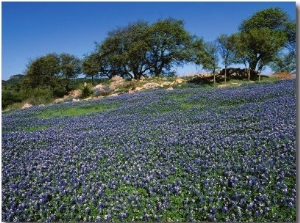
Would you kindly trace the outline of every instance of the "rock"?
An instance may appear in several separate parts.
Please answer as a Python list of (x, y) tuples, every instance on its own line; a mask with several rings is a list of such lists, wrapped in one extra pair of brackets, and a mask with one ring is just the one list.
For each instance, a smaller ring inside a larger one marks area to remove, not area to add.
[(73, 98), (72, 102), (79, 102), (81, 100)]
[(112, 77), (111, 80), (114, 81), (123, 81), (125, 80), (121, 77), (116, 75)]
[(93, 91), (98, 90), (102, 90), (105, 86), (101, 84), (96, 85), (94, 88), (93, 86)]
[(117, 87), (121, 85), (121, 83), (119, 82), (112, 82), (109, 86), (109, 90), (112, 91), (116, 89)]
[(123, 84), (125, 80), (121, 77), (119, 76), (113, 76), (111, 79), (112, 81), (110, 85), (109, 86), (109, 90), (105, 90), (108, 91), (112, 91), (116, 89), (118, 87)]
[[(248, 78), (248, 69), (247, 71), (244, 67), (243, 69), (239, 68), (227, 68), (226, 71), (226, 76), (228, 77), (241, 79), (244, 78)], [(250, 75), (251, 79), (257, 76), (259, 74), (256, 71), (252, 70), (250, 70)], [(225, 69), (221, 69), (223, 70), (219, 71), (218, 75), (220, 75), (224, 76), (225, 74)]]
[(178, 78), (174, 81), (179, 84), (185, 81), (181, 78)]
[(173, 87), (170, 87), (165, 90), (169, 91), (174, 90)]
[(142, 86), (146, 89), (150, 89), (155, 88), (161, 86), (157, 83), (147, 83)]
[(93, 88), (94, 93), (96, 94), (100, 94), (104, 92), (104, 93), (107, 92), (111, 91), (111, 88), (107, 86), (100, 84), (98, 85), (97, 85), (94, 87)]
[(142, 87), (137, 87), (136, 86), (135, 91), (139, 91), (143, 89)]
[(69, 94), (70, 96), (75, 97), (79, 97), (81, 94), (81, 90), (72, 90)]
[(54, 100), (54, 103), (59, 103), (64, 101), (64, 98), (58, 98)]
[(120, 95), (116, 93), (114, 94), (109, 95), (112, 97), (114, 97)]
[(32, 104), (26, 103), (25, 103), (22, 108), (23, 109), (29, 108), (33, 106)]
[(163, 81), (161, 85), (162, 87), (166, 85), (171, 85), (172, 83), (173, 82), (166, 81), (164, 83)]
[(86, 101), (93, 99), (91, 98), (93, 97), (89, 97), (82, 100)]
[(222, 84), (217, 86), (219, 87), (217, 88), (224, 88), (228, 86), (227, 84)]

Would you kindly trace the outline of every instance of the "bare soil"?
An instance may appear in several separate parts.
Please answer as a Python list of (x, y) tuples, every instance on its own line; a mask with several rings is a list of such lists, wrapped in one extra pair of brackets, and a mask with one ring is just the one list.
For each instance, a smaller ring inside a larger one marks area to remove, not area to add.
[(281, 79), (295, 79), (296, 77), (296, 75), (288, 73), (276, 73), (271, 76), (274, 76)]

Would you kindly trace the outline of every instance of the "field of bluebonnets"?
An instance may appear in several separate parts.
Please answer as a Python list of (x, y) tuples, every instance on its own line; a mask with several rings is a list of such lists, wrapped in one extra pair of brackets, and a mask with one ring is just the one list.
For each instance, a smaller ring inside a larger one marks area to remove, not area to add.
[(245, 84), (237, 88), (207, 89), (195, 87), (167, 91), (162, 89), (152, 90), (92, 101), (52, 105), (21, 110), (2, 115), (2, 221), (9, 221), (255, 221), (296, 221), (296, 80), (285, 80), (273, 83), (257, 84)]

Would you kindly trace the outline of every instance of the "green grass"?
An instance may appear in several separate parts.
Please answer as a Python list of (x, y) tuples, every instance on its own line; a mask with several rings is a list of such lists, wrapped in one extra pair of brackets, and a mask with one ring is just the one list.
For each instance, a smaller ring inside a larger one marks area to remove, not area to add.
[(62, 106), (62, 108), (50, 108), (43, 111), (37, 114), (36, 117), (40, 118), (44, 118), (63, 117), (72, 117), (76, 116), (89, 114), (94, 113), (99, 113), (108, 111), (113, 109), (117, 107), (117, 104), (110, 105), (100, 104), (97, 104), (93, 105), (85, 105), (73, 107), (68, 107)]
[(34, 125), (29, 127), (24, 129), (25, 132), (32, 132), (44, 130), (48, 129), (48, 127), (46, 126), (38, 125), (40, 126)]

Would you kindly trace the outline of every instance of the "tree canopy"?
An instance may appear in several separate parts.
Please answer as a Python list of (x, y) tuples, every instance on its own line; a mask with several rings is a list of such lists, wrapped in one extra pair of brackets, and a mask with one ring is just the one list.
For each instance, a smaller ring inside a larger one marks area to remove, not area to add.
[(218, 50), (223, 61), (223, 63), (225, 67), (225, 84), (226, 82), (226, 72), (227, 68), (230, 64), (234, 62), (234, 49), (235, 39), (231, 36), (229, 36), (225, 34), (221, 34), (217, 39), (217, 44)]
[[(114, 75), (127, 76), (138, 79), (142, 76), (149, 75), (159, 76), (169, 73), (174, 65), (179, 65), (189, 60), (189, 48), (192, 38), (192, 37), (183, 27), (184, 24), (182, 20), (171, 19), (160, 20), (151, 25), (143, 21), (138, 21), (127, 26), (119, 28), (110, 32), (102, 44), (98, 44), (97, 48), (93, 54), (86, 57), (83, 61), (90, 61), (90, 67), (95, 67), (110, 77)], [(98, 63), (98, 65), (92, 64), (93, 62)], [(85, 67), (84, 71), (89, 72)], [(92, 57), (98, 57), (96, 58), (92, 59)], [(86, 62), (83, 63), (87, 66)]]
[(23, 88), (27, 89), (44, 88), (50, 88), (53, 90), (58, 87), (65, 87), (65, 92), (69, 91), (69, 87), (70, 79), (76, 77), (81, 71), (81, 63), (79, 59), (74, 56), (69, 54), (63, 53), (59, 55), (54, 53), (51, 53), (44, 56), (39, 57), (32, 61), (27, 65), (26, 74), (22, 84)]
[(268, 64), (275, 70), (283, 70), (294, 71), (296, 66), (296, 21), (291, 21), (286, 13), (279, 8), (270, 8), (258, 12), (242, 22), (237, 33), (230, 35), (221, 34), (216, 40), (216, 52), (212, 44), (205, 43), (201, 37), (193, 36), (184, 28), (184, 21), (171, 18), (156, 21), (152, 24), (141, 20), (135, 22), (108, 32), (107, 37), (101, 43), (97, 43), (94, 51), (83, 58), (82, 62), (77, 58), (69, 54), (48, 54), (30, 62), (27, 67), (24, 85), (31, 87), (46, 87), (54, 88), (58, 85), (63, 85), (68, 92), (70, 80), (82, 72), (93, 79), (97, 75), (104, 75), (110, 78), (115, 75), (138, 79), (142, 76), (156, 76), (172, 74), (172, 69), (176, 66), (191, 62), (213, 72), (217, 70), (216, 59), (219, 55), (226, 69), (231, 64), (243, 63), (249, 69), (260, 71)]
[(262, 70), (263, 67), (274, 60), (275, 55), (289, 42), (293, 42), (292, 32), (289, 34), (287, 30), (288, 24), (291, 22), (288, 18), (287, 14), (278, 8), (270, 8), (258, 12), (248, 19), (242, 22), (239, 28), (240, 32), (239, 35), (241, 39), (243, 44), (239, 44), (236, 46), (236, 50), (239, 51), (238, 55), (242, 56), (244, 60), (247, 60), (250, 69), (258, 71)]

